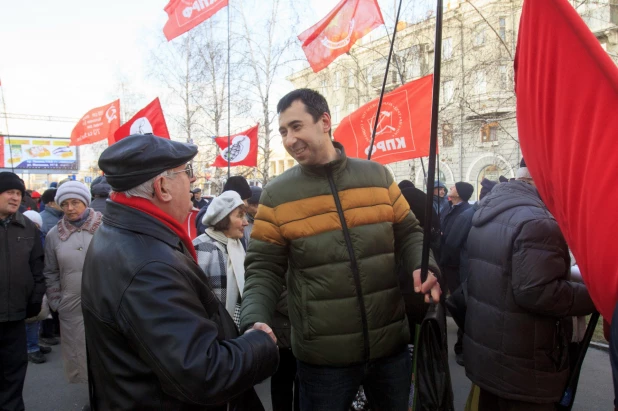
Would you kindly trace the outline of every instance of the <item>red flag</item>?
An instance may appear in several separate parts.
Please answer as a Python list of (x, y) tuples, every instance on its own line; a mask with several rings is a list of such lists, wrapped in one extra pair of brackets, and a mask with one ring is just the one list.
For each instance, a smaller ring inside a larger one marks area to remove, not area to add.
[(238, 166), (257, 167), (258, 139), (258, 132), (259, 124), (245, 131), (231, 136), (231, 144), (229, 151), (228, 149), (228, 140), (227, 136), (221, 137), (216, 137), (215, 141), (221, 150), (220, 154), (212, 165), (214, 167), (227, 167), (228, 163), (227, 157), (228, 150), (230, 155), (230, 166)]
[(314, 72), (318, 72), (326, 67), (339, 56), (349, 51), (356, 41), (364, 36), (380, 25), (384, 24), (381, 12), (376, 0), (342, 0), (329, 14), (313, 26), (299, 35), (298, 38), (302, 44), (302, 48)]
[(211, 17), (222, 8), (228, 5), (228, 0), (171, 0), (164, 9), (167, 13), (169, 18), (164, 27), (163, 31), (168, 41), (170, 41), (176, 37), (190, 30), (199, 24)]
[(104, 139), (110, 139), (120, 126), (119, 111), (120, 105), (118, 99), (110, 104), (92, 109), (82, 117), (71, 133), (71, 141), (70, 145), (75, 146), (97, 142)]
[[(384, 164), (421, 157), (429, 155), (431, 111), (433, 75), (429, 75), (406, 84), (384, 95), (377, 128), (373, 152), (371, 159), (379, 163)], [(334, 133), (334, 139), (344, 145), (348, 157), (367, 158), (373, 130), (379, 98), (376, 98), (342, 120)]]
[(170, 139), (170, 137), (160, 102), (158, 97), (137, 113), (127, 122), (120, 127), (109, 139), (109, 145), (110, 145), (132, 134), (153, 134), (159, 137)]
[(618, 202), (615, 173), (618, 166), (618, 152), (615, 145), (618, 126), (618, 70), (599, 42), (567, 0), (526, 0), (522, 12), (515, 65), (516, 73), (517, 114), (520, 142), (526, 164), (546, 205), (555, 217), (575, 257), (594, 303), (606, 320), (611, 321), (618, 296), (618, 260), (614, 246), (618, 224), (612, 205)]

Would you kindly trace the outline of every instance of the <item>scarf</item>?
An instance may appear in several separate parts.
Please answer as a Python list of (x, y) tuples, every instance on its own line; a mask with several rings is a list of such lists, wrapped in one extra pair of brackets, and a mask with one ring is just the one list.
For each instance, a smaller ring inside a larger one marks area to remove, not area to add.
[(67, 220), (69, 223), (79, 228), (85, 223), (88, 218), (90, 213), (90, 209), (88, 208), (86, 208), (84, 212), (80, 215), (79, 219), (75, 221), (69, 221)]
[(228, 258), (226, 264), (226, 294), (225, 307), (228, 312), (234, 319), (234, 313), (240, 296), (241, 298), (244, 289), (245, 275), (244, 263), (245, 255), (244, 247), (239, 239), (231, 239), (227, 237), (221, 232), (210, 227), (206, 229), (206, 234), (213, 239), (220, 243), (226, 248)]
[(135, 209), (144, 212), (162, 223), (177, 235), (194, 260), (197, 261), (197, 256), (191, 240), (186, 230), (183, 225), (157, 207), (151, 202), (143, 198), (137, 197), (128, 197), (123, 193), (114, 192), (110, 197), (111, 200), (115, 202)]
[(57, 226), (59, 237), (61, 241), (67, 241), (71, 234), (80, 230), (86, 231), (93, 235), (100, 225), (102, 220), (102, 214), (91, 209), (87, 208), (78, 221), (81, 221), (85, 215), (85, 219), (78, 225), (74, 222), (69, 221), (65, 216), (57, 222)]

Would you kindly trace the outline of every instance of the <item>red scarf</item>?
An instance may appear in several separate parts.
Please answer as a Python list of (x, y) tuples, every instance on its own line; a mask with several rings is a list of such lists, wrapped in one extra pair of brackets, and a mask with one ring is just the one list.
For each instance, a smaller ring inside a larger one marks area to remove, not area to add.
[(151, 202), (143, 198), (137, 197), (132, 197), (128, 198), (124, 193), (120, 193), (114, 192), (110, 197), (112, 201), (141, 211), (155, 218), (164, 224), (178, 236), (191, 254), (195, 261), (197, 261), (197, 257), (195, 249), (189, 236), (182, 224), (172, 218)]

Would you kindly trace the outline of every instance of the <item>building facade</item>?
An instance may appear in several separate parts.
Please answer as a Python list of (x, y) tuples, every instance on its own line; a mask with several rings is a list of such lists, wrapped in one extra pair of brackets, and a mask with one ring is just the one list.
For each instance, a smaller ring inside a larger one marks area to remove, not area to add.
[[(439, 178), (449, 186), (458, 181), (467, 181), (475, 186), (474, 201), (480, 191), (480, 182), (484, 177), (496, 181), (501, 175), (513, 179), (521, 158), (515, 114), (516, 105), (513, 64), (523, 0), (475, 0), (472, 4), (464, 0), (452, 0), (446, 3), (443, 22), (442, 65), (439, 125)], [(343, 118), (379, 95), (385, 74), (390, 42), (385, 30), (379, 28), (356, 44), (348, 54), (340, 57), (327, 68), (316, 74), (309, 68), (295, 73), (288, 78), (297, 88), (306, 87), (318, 90), (328, 101), (335, 128)], [(387, 76), (386, 91), (390, 91), (405, 83), (433, 73), (435, 25), (435, 17), (429, 16), (412, 24), (399, 22), (395, 47)], [(577, 1), (577, 9), (610, 56), (618, 62), (618, 0), (590, 0), (585, 2)], [(424, 185), (424, 165), (420, 159), (391, 163), (388, 167), (396, 181), (410, 179), (419, 187)]]

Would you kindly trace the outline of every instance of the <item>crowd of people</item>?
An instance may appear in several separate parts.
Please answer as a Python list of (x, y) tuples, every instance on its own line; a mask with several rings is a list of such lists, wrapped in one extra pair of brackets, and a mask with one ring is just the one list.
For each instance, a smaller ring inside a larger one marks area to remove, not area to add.
[[(471, 203), (475, 186), (461, 181), (448, 188), (438, 180), (434, 185), (432, 216), (425, 216), (426, 194), (409, 181), (395, 182), (386, 168), (376, 163), (347, 157), (343, 146), (332, 140), (330, 111), (324, 98), (315, 91), (300, 88), (280, 99), (277, 109), (283, 146), (299, 164), (262, 187), (252, 186), (241, 175), (229, 178), (219, 196), (206, 199), (195, 183), (191, 160), (198, 154), (195, 146), (150, 135), (132, 135), (105, 149), (98, 162), (104, 174), (89, 187), (78, 181), (64, 181), (40, 194), (28, 191), (16, 173), (0, 172), (0, 254), (7, 267), (0, 275), (0, 312), (0, 410), (24, 410), (22, 391), (28, 361), (37, 365), (60, 339), (65, 374), (70, 383), (88, 383), (90, 401), (83, 409), (104, 410), (349, 410), (362, 396), (365, 410), (410, 410), (412, 363), (409, 346), (429, 304), (446, 304), (458, 326), (455, 358), (473, 384), (468, 410), (553, 410), (563, 394), (579, 338), (576, 317), (592, 313), (595, 308), (584, 285), (570, 279), (572, 259), (558, 225), (541, 200), (524, 162), (511, 182), (482, 180), (479, 201)], [(429, 276), (421, 281), (423, 226), (431, 222)]]

